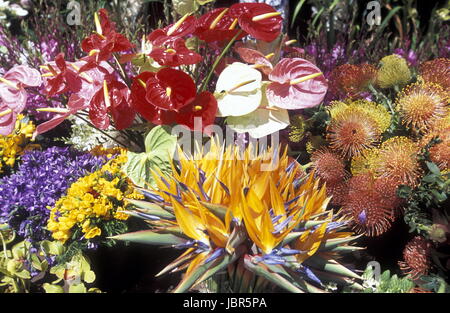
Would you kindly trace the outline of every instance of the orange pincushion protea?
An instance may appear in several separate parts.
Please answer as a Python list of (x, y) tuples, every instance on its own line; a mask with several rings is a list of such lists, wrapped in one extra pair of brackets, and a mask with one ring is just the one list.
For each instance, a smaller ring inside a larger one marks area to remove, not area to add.
[(396, 190), (397, 186), (390, 180), (381, 178), (376, 179), (369, 173), (358, 175), (351, 178), (348, 183), (348, 194), (343, 209), (343, 214), (351, 217), (354, 229), (359, 233), (363, 233), (368, 236), (378, 236), (390, 229), (392, 223), (395, 219), (396, 215), (396, 208), (400, 202), (396, 194)]
[(424, 146), (428, 144), (433, 138), (439, 138), (440, 142), (434, 145), (429, 148), (430, 155), (430, 159), (438, 166), (440, 170), (445, 171), (450, 168), (450, 115), (445, 119), (441, 120), (433, 126), (436, 127), (429, 133), (422, 138), (421, 145)]
[(406, 273), (404, 274), (410, 274), (413, 280), (420, 278), (422, 276), (427, 274), (431, 266), (431, 250), (432, 246), (430, 242), (420, 236), (416, 236), (407, 244), (403, 252), (403, 257), (404, 261), (399, 262), (400, 269)]
[(415, 130), (422, 131), (422, 132), (428, 130), (439, 120), (443, 118), (448, 114), (449, 92), (444, 90), (441, 86), (434, 83), (427, 83), (415, 83), (408, 86), (403, 89), (396, 101), (396, 105), (404, 124)]
[(438, 58), (433, 60), (427, 61), (421, 64), (419, 69), (422, 79), (426, 82), (430, 82), (435, 83), (441, 85), (444, 89), (449, 90), (450, 88), (450, 59), (446, 58)]
[(330, 90), (333, 95), (342, 98), (350, 97), (351, 98), (358, 97), (362, 92), (367, 91), (368, 85), (374, 82), (377, 74), (376, 68), (368, 64), (355, 65), (345, 64), (337, 67), (331, 72), (329, 82), (330, 80)]
[(353, 156), (358, 155), (364, 150), (376, 146), (380, 139), (381, 133), (378, 123), (362, 111), (358, 110), (349, 110), (338, 115), (332, 119), (327, 131), (327, 140), (329, 141), (331, 149), (338, 151), (345, 157), (349, 158)]
[(398, 136), (389, 139), (383, 143), (377, 152), (377, 156), (373, 161), (373, 169), (377, 177), (390, 179), (394, 182), (399, 185), (401, 184), (413, 187), (417, 185), (421, 172), (421, 168), (417, 157), (421, 147), (417, 144), (407, 137)]

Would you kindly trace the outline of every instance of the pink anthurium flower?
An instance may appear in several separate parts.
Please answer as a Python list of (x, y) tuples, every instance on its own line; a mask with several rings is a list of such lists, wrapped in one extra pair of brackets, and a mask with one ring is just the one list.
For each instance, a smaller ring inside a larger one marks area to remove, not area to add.
[(6, 105), (2, 103), (0, 103), (0, 135), (6, 136), (12, 133), (14, 129), (16, 120), (17, 114)]
[(38, 71), (23, 65), (12, 67), (3, 77), (0, 77), (0, 134), (5, 136), (10, 134), (14, 130), (17, 115), (22, 112), (25, 108), (27, 100), (27, 93), (24, 87), (38, 87), (41, 83), (41, 78)]
[(27, 93), (24, 87), (38, 87), (42, 81), (39, 72), (36, 70), (23, 65), (12, 67), (4, 76), (0, 78), (0, 96), (4, 104), (6, 104), (9, 108), (13, 110), (18, 114), (24, 110), (27, 99)]
[(284, 58), (274, 68), (269, 77), (271, 82), (267, 88), (267, 95), (269, 102), (278, 107), (290, 110), (309, 108), (314, 107), (320, 104), (324, 98), (327, 91), (328, 85), (326, 80), (320, 69), (310, 62), (300, 58), (294, 58), (290, 59)]
[(69, 99), (68, 104), (68, 108), (49, 108), (37, 109), (37, 111), (41, 111), (52, 112), (58, 114), (54, 118), (41, 124), (37, 126), (33, 136), (34, 139), (38, 135), (46, 132), (56, 127), (61, 124), (64, 120), (70, 116), (70, 115), (75, 114), (79, 111), (86, 108), (86, 100), (78, 95), (76, 94), (72, 94)]

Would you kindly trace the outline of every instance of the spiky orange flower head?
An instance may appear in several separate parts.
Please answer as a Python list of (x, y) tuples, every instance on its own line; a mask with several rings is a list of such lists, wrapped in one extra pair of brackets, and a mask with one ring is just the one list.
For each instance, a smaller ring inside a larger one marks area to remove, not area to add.
[(353, 98), (359, 96), (359, 94), (367, 90), (369, 84), (373, 83), (376, 77), (377, 71), (374, 66), (367, 64), (355, 65), (349, 64), (345, 64), (335, 67), (330, 75), (329, 83), (330, 83), (329, 89), (332, 94), (340, 98)]
[(427, 61), (421, 64), (419, 68), (420, 75), (425, 82), (430, 82), (438, 84), (447, 90), (450, 90), (450, 59), (446, 58), (438, 58), (433, 60)]
[(360, 154), (364, 150), (376, 146), (380, 139), (382, 133), (378, 123), (363, 111), (351, 108), (333, 116), (327, 130), (327, 140), (329, 141), (331, 149), (338, 151), (343, 156), (347, 158)]
[(327, 194), (331, 199), (330, 203), (337, 206), (342, 206), (345, 202), (346, 198), (347, 200), (349, 186), (348, 185), (348, 181), (344, 180), (336, 183), (331, 184), (329, 183), (326, 184), (326, 188)]
[(370, 173), (365, 173), (351, 178), (348, 183), (348, 194), (343, 207), (343, 214), (352, 218), (352, 223), (355, 230), (368, 236), (378, 236), (389, 230), (396, 216), (395, 212), (398, 205), (399, 201), (396, 195), (396, 185), (392, 183), (389, 179), (381, 178), (376, 178)]
[(445, 117), (449, 111), (448, 106), (450, 98), (449, 96), (449, 92), (444, 90), (440, 85), (430, 82), (426, 82), (424, 83), (414, 83), (404, 88), (397, 98), (396, 103), (396, 107), (400, 114), (403, 123), (414, 130), (424, 132), (428, 130), (439, 120)]
[(342, 158), (337, 154), (327, 148), (321, 148), (321, 149), (314, 151), (311, 156), (311, 160), (313, 164), (313, 168), (315, 169), (315, 174), (323, 180), (328, 184), (334, 184), (342, 181), (349, 177), (349, 173), (346, 171), (344, 162)]
[(421, 146), (426, 146), (433, 138), (437, 138), (441, 141), (433, 145), (429, 148), (430, 156), (431, 161), (437, 165), (441, 171), (446, 171), (450, 169), (450, 122), (447, 117), (440, 123), (435, 125), (436, 128), (429, 133), (424, 136), (421, 141)]
[(403, 254), (403, 261), (399, 261), (399, 265), (402, 271), (406, 274), (410, 274), (412, 279), (417, 279), (421, 276), (426, 275), (430, 269), (431, 265), (431, 250), (432, 246), (430, 242), (424, 238), (420, 236), (416, 236), (406, 245)]
[(397, 136), (391, 138), (384, 142), (376, 153), (377, 153), (376, 157), (372, 160), (372, 166), (371, 166), (377, 177), (386, 178), (390, 179), (399, 185), (401, 184), (413, 187), (417, 185), (421, 172), (421, 168), (417, 158), (420, 151), (420, 146), (409, 138), (402, 136)]

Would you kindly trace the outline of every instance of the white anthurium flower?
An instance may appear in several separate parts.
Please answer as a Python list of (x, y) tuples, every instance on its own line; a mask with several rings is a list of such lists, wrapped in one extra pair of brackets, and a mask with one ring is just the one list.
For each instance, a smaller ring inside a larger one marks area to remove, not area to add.
[(262, 82), (262, 76), (259, 71), (244, 63), (235, 62), (224, 69), (217, 80), (215, 95), (218, 103), (218, 116), (226, 117), (227, 116), (242, 116), (250, 113), (256, 110), (259, 106), (261, 102), (262, 96), (261, 86)]
[(269, 103), (265, 94), (265, 84), (263, 87), (263, 97), (259, 108), (252, 112), (244, 116), (230, 117), (227, 118), (227, 125), (232, 129), (238, 133), (243, 133), (248, 132), (250, 136), (257, 139), (269, 135), (289, 126), (290, 121), (288, 111), (285, 109), (279, 108)]

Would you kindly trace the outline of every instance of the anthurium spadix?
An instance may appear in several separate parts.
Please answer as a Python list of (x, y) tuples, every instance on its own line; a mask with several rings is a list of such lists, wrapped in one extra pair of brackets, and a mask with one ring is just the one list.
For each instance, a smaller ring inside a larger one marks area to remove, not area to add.
[(271, 104), (268, 100), (265, 94), (267, 84), (263, 84), (262, 91), (263, 94), (261, 103), (258, 109), (248, 114), (241, 116), (231, 116), (227, 118), (227, 125), (232, 129), (238, 133), (243, 133), (248, 132), (251, 137), (256, 138), (260, 138), (269, 135), (287, 127), (290, 121), (288, 111), (285, 109), (279, 108)]
[(218, 116), (226, 117), (227, 116), (241, 116), (251, 113), (259, 107), (262, 99), (261, 85), (262, 81), (262, 76), (259, 71), (244, 63), (235, 62), (224, 69), (217, 80), (215, 95), (218, 103)]
[(278, 63), (268, 77), (272, 83), (267, 88), (267, 96), (270, 102), (278, 107), (292, 110), (308, 108), (314, 107), (320, 104), (324, 98), (328, 88), (327, 82), (320, 69), (310, 62), (301, 58), (285, 58)]

